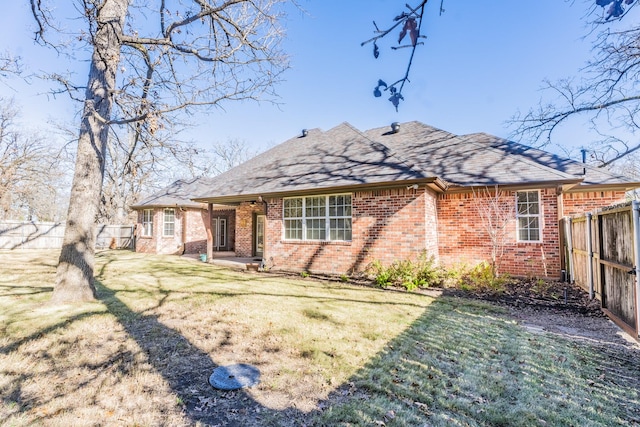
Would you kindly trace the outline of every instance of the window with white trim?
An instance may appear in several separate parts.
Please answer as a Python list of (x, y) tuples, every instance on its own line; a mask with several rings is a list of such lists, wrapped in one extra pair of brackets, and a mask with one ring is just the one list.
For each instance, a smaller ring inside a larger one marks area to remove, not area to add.
[(168, 209), (164, 209), (163, 216), (163, 236), (170, 237), (174, 235), (175, 229), (175, 209), (171, 208), (166, 208)]
[(516, 192), (516, 201), (517, 237), (518, 241), (529, 242), (539, 242), (542, 240), (541, 233), (541, 217), (540, 194), (538, 190), (532, 191), (520, 191)]
[(312, 196), (307, 197), (287, 198), (283, 200), (284, 240), (352, 241), (352, 199), (350, 194), (340, 194), (338, 195)]
[(147, 237), (151, 237), (153, 234), (153, 209), (144, 209), (142, 212), (142, 236)]

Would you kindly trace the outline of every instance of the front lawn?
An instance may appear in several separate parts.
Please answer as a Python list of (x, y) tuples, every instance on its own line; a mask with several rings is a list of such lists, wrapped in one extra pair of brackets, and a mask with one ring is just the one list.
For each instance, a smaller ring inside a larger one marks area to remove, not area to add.
[[(285, 278), (268, 274), (236, 272), (179, 257), (146, 255), (122, 251), (105, 251), (97, 254), (98, 303), (60, 307), (48, 306), (57, 254), (50, 251), (0, 251), (0, 420), (7, 425), (73, 426), (78, 425), (327, 425), (407, 425), (626, 425), (640, 422), (640, 366), (636, 358), (583, 341), (572, 341), (551, 335), (530, 333), (508, 317), (503, 309), (484, 303), (457, 298), (376, 289), (302, 278)], [(235, 392), (217, 391), (206, 383), (215, 366), (246, 362), (260, 368), (262, 382), (254, 388)]]

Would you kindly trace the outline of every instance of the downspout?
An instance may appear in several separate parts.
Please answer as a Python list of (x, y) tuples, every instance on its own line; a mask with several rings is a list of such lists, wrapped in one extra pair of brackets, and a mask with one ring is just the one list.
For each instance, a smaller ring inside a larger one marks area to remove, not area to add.
[(636, 270), (635, 279), (636, 284), (635, 289), (635, 303), (636, 325), (636, 338), (640, 329), (640, 274), (638, 274), (638, 269), (640, 266), (640, 203), (635, 200), (632, 203), (632, 212), (634, 236), (635, 262), (634, 272)]
[(574, 251), (572, 239), (572, 218), (569, 217), (565, 223), (566, 230), (569, 260), (569, 277), (567, 281), (570, 283), (575, 283), (574, 276)]
[(182, 225), (181, 250), (183, 256), (186, 252), (187, 226), (187, 214), (186, 210), (182, 207), (179, 208), (182, 216)]
[(587, 279), (589, 287), (589, 296), (591, 300), (594, 298), (593, 260), (591, 226), (592, 214), (587, 212), (586, 217), (587, 246), (588, 262), (587, 274)]
[(264, 206), (264, 225), (263, 234), (264, 232), (263, 240), (264, 238), (263, 247), (263, 253), (261, 263), (259, 268), (262, 270), (266, 268), (267, 248), (267, 241), (268, 243), (267, 235), (267, 231), (268, 205), (266, 200), (262, 196), (258, 196), (258, 200), (262, 202)]
[(206, 227), (207, 237), (207, 260), (211, 260), (213, 257), (213, 243), (212, 226), (213, 206), (212, 202), (207, 204), (208, 216), (208, 226)]

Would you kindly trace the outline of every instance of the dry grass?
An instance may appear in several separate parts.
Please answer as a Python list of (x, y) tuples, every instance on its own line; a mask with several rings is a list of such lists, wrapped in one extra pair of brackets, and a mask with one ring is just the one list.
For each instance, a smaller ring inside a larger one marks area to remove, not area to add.
[[(585, 341), (573, 341), (554, 335), (529, 332), (507, 316), (504, 310), (488, 304), (462, 299), (429, 296), (261, 274), (234, 272), (187, 259), (109, 251), (98, 254), (99, 302), (78, 306), (48, 307), (55, 266), (54, 252), (0, 252), (0, 423), (11, 426), (166, 425), (414, 426), (576, 425), (593, 426), (640, 425), (640, 369), (638, 352)], [(239, 392), (221, 392), (210, 387), (206, 379), (217, 365), (246, 362), (257, 366), (262, 374), (259, 386)]]
[[(422, 315), (433, 299), (429, 297), (299, 279), (295, 280), (267, 275), (233, 272), (187, 259), (107, 251), (97, 255), (99, 302), (80, 306), (52, 307), (47, 305), (55, 267), (54, 252), (0, 252), (0, 322), (3, 336), (0, 340), (0, 418), (9, 425), (164, 425), (223, 424), (236, 421), (245, 425), (267, 422), (281, 423), (307, 413), (383, 349), (388, 340), (399, 335)], [(251, 363), (261, 369), (261, 385), (245, 392), (225, 393), (213, 390), (206, 382), (215, 366), (235, 363)]]

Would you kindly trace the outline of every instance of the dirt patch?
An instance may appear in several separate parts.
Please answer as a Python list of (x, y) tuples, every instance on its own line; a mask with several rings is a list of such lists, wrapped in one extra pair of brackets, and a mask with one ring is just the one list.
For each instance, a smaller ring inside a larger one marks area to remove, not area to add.
[(589, 294), (577, 285), (559, 282), (535, 280), (519, 280), (508, 283), (503, 293), (465, 291), (454, 289), (446, 289), (443, 293), (447, 295), (486, 301), (506, 307), (511, 315), (522, 325), (533, 332), (549, 332), (573, 339), (586, 340), (604, 346), (615, 346), (621, 349), (640, 350), (640, 344), (609, 319), (604, 313), (598, 300), (589, 298)]

